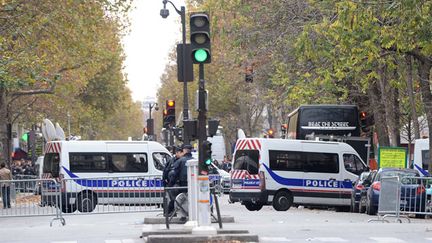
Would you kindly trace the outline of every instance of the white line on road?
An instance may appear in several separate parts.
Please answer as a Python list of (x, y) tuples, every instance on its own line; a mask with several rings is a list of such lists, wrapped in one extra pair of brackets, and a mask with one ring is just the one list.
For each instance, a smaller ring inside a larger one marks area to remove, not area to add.
[(313, 241), (317, 240), (315, 241), (330, 242), (348, 242), (348, 241), (342, 238), (336, 237), (317, 237), (310, 239)]
[(285, 238), (287, 237), (259, 237), (261, 243), (262, 242), (288, 242), (292, 240)]
[(388, 243), (386, 242), (397, 243), (404, 242), (406, 241), (397, 238), (391, 237), (370, 237), (369, 239), (382, 243)]
[(50, 242), (53, 243), (77, 243), (77, 241), (53, 241), (55, 242)]

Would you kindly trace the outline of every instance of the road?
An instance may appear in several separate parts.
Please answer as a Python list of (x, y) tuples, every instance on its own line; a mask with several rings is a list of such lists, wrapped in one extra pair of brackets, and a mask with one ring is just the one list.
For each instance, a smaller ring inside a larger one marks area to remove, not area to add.
[[(368, 223), (368, 219), (375, 218), (364, 214), (344, 213), (327, 210), (300, 208), (292, 208), (285, 212), (274, 211), (272, 207), (265, 207), (259, 211), (249, 211), (239, 204), (228, 204), (226, 195), (221, 200), (221, 214), (234, 216), (236, 222), (223, 224), (225, 229), (248, 229), (251, 233), (260, 235), (261, 242), (432, 242), (432, 219), (411, 219), (412, 223), (382, 223), (378, 222)], [(144, 227), (143, 223), (144, 217), (157, 217), (157, 211), (148, 213), (132, 213), (104, 215), (73, 215), (65, 216), (67, 225), (63, 226), (56, 220), (50, 228), (49, 223), (52, 217), (38, 217), (0, 218), (0, 242), (11, 242), (76, 243), (92, 242), (99, 243), (127, 243), (144, 242), (139, 237)], [(165, 225), (152, 225), (153, 228), (165, 228)], [(170, 228), (181, 228), (181, 225), (174, 225)]]

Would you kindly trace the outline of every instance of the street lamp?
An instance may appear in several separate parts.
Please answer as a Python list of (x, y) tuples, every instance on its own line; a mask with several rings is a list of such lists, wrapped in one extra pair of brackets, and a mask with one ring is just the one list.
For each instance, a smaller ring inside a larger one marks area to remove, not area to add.
[(149, 103), (149, 119), (153, 119), (151, 117), (152, 110), (153, 108), (157, 111), (159, 110), (158, 103)]
[[(170, 3), (174, 8), (177, 13), (181, 16), (182, 30), (182, 38), (183, 68), (183, 94), (184, 92), (183, 99), (183, 120), (185, 121), (189, 119), (188, 112), (188, 95), (186, 77), (186, 37), (185, 16), (185, 7), (183, 6), (182, 5), (180, 11), (171, 1), (167, 0), (163, 0), (162, 3), (163, 3), (163, 7), (160, 11), (160, 16), (161, 14), (162, 18), (167, 18), (169, 15), (169, 11), (166, 7), (167, 3)], [(189, 144), (189, 138), (185, 132), (184, 130), (183, 135), (183, 141), (185, 144)]]
[(154, 123), (152, 118), (151, 117), (153, 107), (157, 112), (159, 110), (158, 103), (149, 103), (149, 119), (147, 119), (147, 133), (150, 141), (153, 141), (154, 139)]

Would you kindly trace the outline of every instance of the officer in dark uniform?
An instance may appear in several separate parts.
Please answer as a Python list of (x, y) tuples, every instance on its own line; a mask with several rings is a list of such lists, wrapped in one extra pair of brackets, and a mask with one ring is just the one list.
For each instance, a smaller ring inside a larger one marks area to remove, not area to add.
[[(177, 180), (175, 175), (174, 166), (175, 166), (177, 161), (183, 156), (183, 151), (181, 147), (173, 146), (173, 149), (175, 154), (167, 163), (164, 169), (163, 174), (163, 181), (165, 186), (168, 187), (179, 186), (175, 184)], [(168, 190), (169, 200), (168, 207), (167, 211), (170, 215), (174, 209), (174, 202), (175, 198), (178, 194), (177, 190)]]
[(183, 152), (183, 157), (179, 160), (178, 160), (176, 164), (177, 164), (175, 169), (179, 176), (178, 177), (178, 181), (180, 186), (184, 186), (183, 187), (188, 185), (187, 174), (187, 168), (186, 164), (188, 160), (192, 159), (192, 153), (191, 155), (192, 147), (191, 145), (184, 145), (182, 146)]

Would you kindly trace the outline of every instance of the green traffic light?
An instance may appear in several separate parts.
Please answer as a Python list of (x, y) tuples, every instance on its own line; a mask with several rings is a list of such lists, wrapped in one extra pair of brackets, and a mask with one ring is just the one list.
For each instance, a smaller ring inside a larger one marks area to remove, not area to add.
[(28, 133), (24, 133), (26, 134), (23, 134), (21, 138), (22, 140), (27, 142), (28, 140)]
[(207, 60), (208, 56), (207, 52), (203, 49), (199, 49), (194, 52), (194, 59), (198, 62), (203, 62)]
[(212, 163), (211, 159), (207, 159), (205, 162), (206, 165), (211, 165), (211, 161)]

